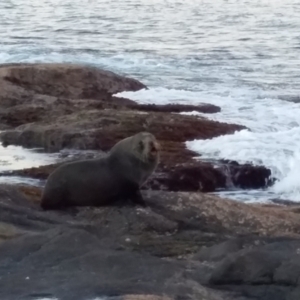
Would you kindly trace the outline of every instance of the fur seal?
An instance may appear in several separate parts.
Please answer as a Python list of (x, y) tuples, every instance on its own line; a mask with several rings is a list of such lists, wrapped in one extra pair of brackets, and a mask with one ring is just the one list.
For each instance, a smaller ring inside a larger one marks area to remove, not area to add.
[(67, 163), (59, 167), (48, 177), (41, 200), (41, 207), (44, 209), (59, 209), (70, 206), (95, 206), (108, 205), (123, 199), (129, 199), (136, 204), (145, 205), (145, 203), (140, 192), (140, 188), (154, 171), (159, 161), (159, 145), (155, 137), (151, 133), (145, 132), (141, 132), (137, 134), (126, 138), (113, 145), (107, 157), (98, 159), (90, 159)]

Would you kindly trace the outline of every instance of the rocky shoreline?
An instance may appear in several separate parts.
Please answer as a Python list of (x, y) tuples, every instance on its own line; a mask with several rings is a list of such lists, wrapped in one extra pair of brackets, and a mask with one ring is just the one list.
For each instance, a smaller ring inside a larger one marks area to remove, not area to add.
[[(0, 66), (0, 139), (4, 145), (18, 145), (28, 148), (42, 148), (49, 152), (56, 152), (66, 148), (82, 150), (97, 150), (96, 155), (104, 155), (118, 140), (146, 129), (156, 136), (162, 147), (161, 163), (155, 173), (145, 186), (143, 192), (149, 208), (124, 207), (83, 208), (62, 212), (43, 212), (39, 207), (40, 187), (0, 185), (0, 299), (32, 299), (44, 296), (62, 299), (89, 299), (93, 297), (107, 296), (111, 299), (205, 299), (209, 300), (234, 299), (257, 299), (266, 300), (299, 299), (300, 291), (298, 277), (299, 272), (300, 226), (299, 208), (293, 205), (287, 207), (278, 205), (248, 205), (218, 198), (204, 193), (228, 188), (229, 182), (239, 188), (262, 188), (272, 184), (271, 171), (266, 168), (226, 161), (206, 162), (194, 158), (200, 155), (187, 149), (184, 144), (187, 140), (211, 138), (244, 129), (243, 126), (212, 121), (205, 118), (178, 114), (184, 111), (197, 111), (205, 113), (217, 113), (221, 108), (209, 104), (195, 105), (142, 105), (130, 100), (113, 95), (123, 91), (136, 91), (147, 87), (136, 80), (91, 67), (66, 64), (13, 64)], [(44, 166), (4, 173), (0, 176), (16, 175), (44, 180), (59, 164)]]

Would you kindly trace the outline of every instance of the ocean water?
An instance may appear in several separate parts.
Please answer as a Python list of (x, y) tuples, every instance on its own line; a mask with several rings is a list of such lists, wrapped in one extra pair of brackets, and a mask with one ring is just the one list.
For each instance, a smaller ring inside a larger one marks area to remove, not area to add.
[(210, 119), (246, 125), (247, 130), (209, 140), (187, 141), (187, 147), (198, 152), (205, 158), (223, 158), (270, 167), (277, 182), (271, 189), (257, 191), (228, 191), (220, 195), (243, 201), (263, 201), (274, 198), (300, 201), (300, 40), (300, 0), (290, 0), (202, 0), (117, 0), (113, 1), (97, 0), (30, 0), (8, 0), (0, 2), (0, 63), (19, 62), (74, 62), (94, 65), (137, 78), (149, 86), (149, 90), (144, 90), (134, 93), (122, 93), (122, 95), (142, 103), (179, 103), (196, 104), (204, 102), (220, 105), (221, 113), (206, 116)]

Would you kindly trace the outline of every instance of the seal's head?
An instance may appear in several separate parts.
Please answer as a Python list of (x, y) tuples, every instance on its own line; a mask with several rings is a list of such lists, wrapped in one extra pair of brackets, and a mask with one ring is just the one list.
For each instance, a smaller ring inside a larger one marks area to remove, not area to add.
[(145, 132), (141, 132), (126, 138), (118, 142), (110, 151), (109, 160), (113, 169), (114, 169), (125, 178), (130, 181), (138, 183), (140, 187), (154, 171), (158, 165), (159, 159), (159, 152), (160, 148), (159, 144), (156, 139), (151, 133)]
[(159, 160), (159, 154), (160, 146), (154, 135), (148, 132), (139, 132), (139, 133), (124, 139), (120, 141), (110, 150), (110, 155), (113, 159), (117, 157), (119, 161), (121, 157), (129, 157), (127, 158), (133, 157), (143, 163), (147, 165), (148, 164), (152, 166), (156, 166)]
[(148, 162), (152, 163), (155, 162), (157, 163), (159, 159), (159, 154), (160, 146), (154, 135), (150, 133), (146, 132), (141, 132), (133, 136), (133, 142), (134, 152), (139, 156), (142, 161), (146, 163)]

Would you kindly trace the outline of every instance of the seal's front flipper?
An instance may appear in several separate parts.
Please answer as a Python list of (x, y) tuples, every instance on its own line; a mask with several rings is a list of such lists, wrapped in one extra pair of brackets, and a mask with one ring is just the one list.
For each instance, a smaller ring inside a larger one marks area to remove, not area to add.
[(133, 203), (144, 207), (147, 207), (147, 205), (143, 198), (141, 193), (140, 190), (137, 190), (130, 198)]

